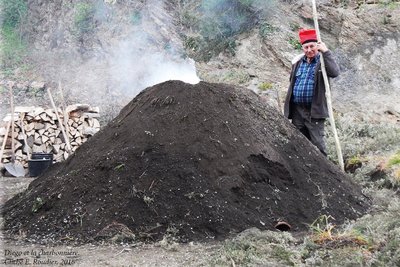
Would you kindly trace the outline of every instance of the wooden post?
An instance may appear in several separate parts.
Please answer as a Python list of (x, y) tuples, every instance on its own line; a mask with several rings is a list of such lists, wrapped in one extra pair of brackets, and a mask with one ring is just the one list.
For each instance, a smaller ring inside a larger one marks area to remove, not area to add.
[[(66, 111), (65, 101), (64, 99), (64, 95), (61, 83), (61, 81), (59, 81), (58, 85), (61, 95), (62, 104), (62, 108), (64, 120), (64, 125), (66, 133), (70, 133), (69, 132), (69, 128), (68, 121), (69, 117)], [(70, 142), (68, 134), (67, 134), (68, 142)]]
[(5, 134), (2, 146), (1, 145), (0, 156), (0, 164), (1, 166), (4, 151), (6, 144), (6, 143), (8, 136), (11, 124), (11, 120), (9, 121), (8, 121)]
[[(343, 172), (344, 170), (344, 165), (342, 152), (336, 128), (335, 123), (332, 105), (331, 94), (329, 82), (328, 77), (326, 72), (324, 59), (322, 53), (320, 59), (321, 63), (321, 67), (325, 86), (326, 91), (325, 95), (327, 100), (327, 104), (329, 115), (329, 119), (332, 130), (334, 136), (337, 153), (339, 164)], [(316, 1), (312, 0), (313, 14), (315, 28), (317, 35), (317, 39), (320, 43), (321, 40), (318, 21), (318, 15), (316, 5)]]
[(12, 155), (11, 162), (15, 163), (15, 132), (14, 117), (14, 113), (15, 113), (14, 109), (14, 105), (13, 88), (14, 84), (10, 82), (9, 87), (10, 98), (11, 112), (11, 137)]
[(69, 140), (64, 128), (62, 121), (60, 119), (58, 112), (54, 103), (50, 89), (51, 88), (47, 88), (47, 90), (51, 103), (52, 106), (55, 111), (56, 116), (60, 127), (67, 146), (68, 152), (70, 152), (72, 151), (71, 146), (69, 142)]

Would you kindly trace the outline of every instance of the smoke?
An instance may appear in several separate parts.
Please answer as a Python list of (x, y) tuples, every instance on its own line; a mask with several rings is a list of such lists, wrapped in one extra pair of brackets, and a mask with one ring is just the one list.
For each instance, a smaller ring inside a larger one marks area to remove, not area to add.
[(175, 28), (172, 16), (168, 14), (165, 1), (152, 0), (146, 1), (140, 12), (134, 12), (135, 24), (127, 37), (120, 40), (118, 44), (114, 46), (108, 59), (113, 84), (117, 84), (120, 90), (130, 96), (135, 96), (142, 90), (150, 86), (169, 80), (180, 80), (185, 82), (194, 84), (200, 81), (196, 73), (195, 62), (189, 58), (183, 56), (184, 52), (180, 39)]
[(135, 96), (143, 89), (162, 82), (170, 80), (180, 80), (185, 82), (194, 84), (199, 82), (196, 72), (195, 62), (188, 58), (184, 58), (173, 49), (159, 48), (150, 42), (151, 39), (146, 32), (138, 32), (126, 40), (122, 40), (115, 48), (112, 52), (109, 58), (110, 71), (112, 83), (118, 85), (121, 91), (131, 96)]

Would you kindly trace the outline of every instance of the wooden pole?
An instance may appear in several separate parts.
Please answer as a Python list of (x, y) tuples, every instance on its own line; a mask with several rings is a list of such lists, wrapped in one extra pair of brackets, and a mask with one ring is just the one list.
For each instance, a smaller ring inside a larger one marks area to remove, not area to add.
[(6, 145), (6, 141), (7, 141), (10, 128), (11, 124), (11, 118), (10, 121), (8, 121), (5, 134), (3, 142), (1, 147), (0, 154), (0, 165), (2, 164), (2, 160), (4, 151)]
[[(326, 72), (324, 59), (322, 53), (321, 54), (320, 60), (321, 62), (321, 66), (325, 87), (326, 91), (325, 95), (327, 100), (327, 104), (329, 115), (329, 119), (334, 137), (337, 154), (340, 167), (341, 167), (342, 171), (344, 171), (344, 165), (342, 152), (339, 140), (335, 123), (332, 105), (331, 94), (329, 82), (328, 77)], [(318, 15), (316, 5), (316, 1), (312, 0), (313, 14), (314, 23), (318, 41), (321, 42), (321, 40), (318, 21)]]
[[(64, 120), (64, 124), (65, 130), (67, 133), (69, 132), (69, 128), (68, 121), (69, 117), (66, 111), (66, 109), (63, 90), (61, 83), (59, 80), (58, 87), (60, 91), (62, 104), (62, 108)], [(68, 135), (66, 137), (68, 138), (68, 142), (70, 142), (69, 137)]]
[(64, 138), (65, 140), (68, 151), (69, 152), (71, 152), (72, 151), (71, 146), (69, 142), (69, 140), (64, 128), (62, 121), (60, 119), (58, 112), (54, 103), (54, 101), (51, 93), (50, 88), (47, 88), (47, 90), (51, 103), (52, 106), (55, 111), (56, 116)]
[(15, 161), (15, 133), (14, 116), (15, 114), (14, 105), (13, 88), (14, 84), (10, 82), (9, 87), (10, 98), (11, 112), (11, 137), (12, 155), (11, 162), (14, 163)]

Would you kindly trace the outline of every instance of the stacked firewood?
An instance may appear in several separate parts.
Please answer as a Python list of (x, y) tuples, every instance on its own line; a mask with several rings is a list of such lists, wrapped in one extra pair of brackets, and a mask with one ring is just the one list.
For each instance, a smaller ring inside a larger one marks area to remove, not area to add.
[[(59, 162), (66, 159), (81, 145), (90, 137), (100, 130), (100, 124), (98, 120), (99, 114), (99, 109), (90, 107), (89, 105), (76, 104), (66, 107), (64, 112), (58, 110), (58, 117), (53, 109), (46, 109), (39, 107), (16, 107), (13, 119), (10, 113), (3, 119), (3, 123), (0, 126), (0, 144), (4, 144), (1, 162), (6, 163), (10, 162), (14, 156), (15, 161), (22, 163), (26, 169), (28, 166), (28, 161), (33, 153), (52, 153), (54, 161)], [(12, 133), (12, 121), (14, 121), (14, 133)], [(14, 138), (14, 145), (11, 139)], [(58, 121), (59, 117), (61, 121)]]

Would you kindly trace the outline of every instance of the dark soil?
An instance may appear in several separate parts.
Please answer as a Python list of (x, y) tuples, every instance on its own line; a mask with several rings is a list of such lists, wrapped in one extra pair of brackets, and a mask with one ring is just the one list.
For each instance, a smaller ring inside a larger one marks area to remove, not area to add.
[(277, 221), (284, 221), (291, 225), (293, 231), (303, 230), (321, 214), (330, 215), (339, 223), (358, 217), (366, 211), (368, 205), (359, 188), (300, 134), (292, 126), (276, 109), (266, 104), (252, 91), (227, 85), (201, 82), (195, 86), (177, 81), (170, 81), (146, 89), (128, 104), (110, 124), (84, 144), (65, 162), (53, 165), (46, 173), (32, 182), (27, 190), (7, 202), (2, 209), (6, 230), (11, 234), (25, 234), (30, 238), (89, 241), (106, 236), (106, 229), (122, 229), (130, 237), (158, 240), (166, 234), (180, 237), (182, 241), (189, 240), (221, 239), (247, 228), (273, 229)]

